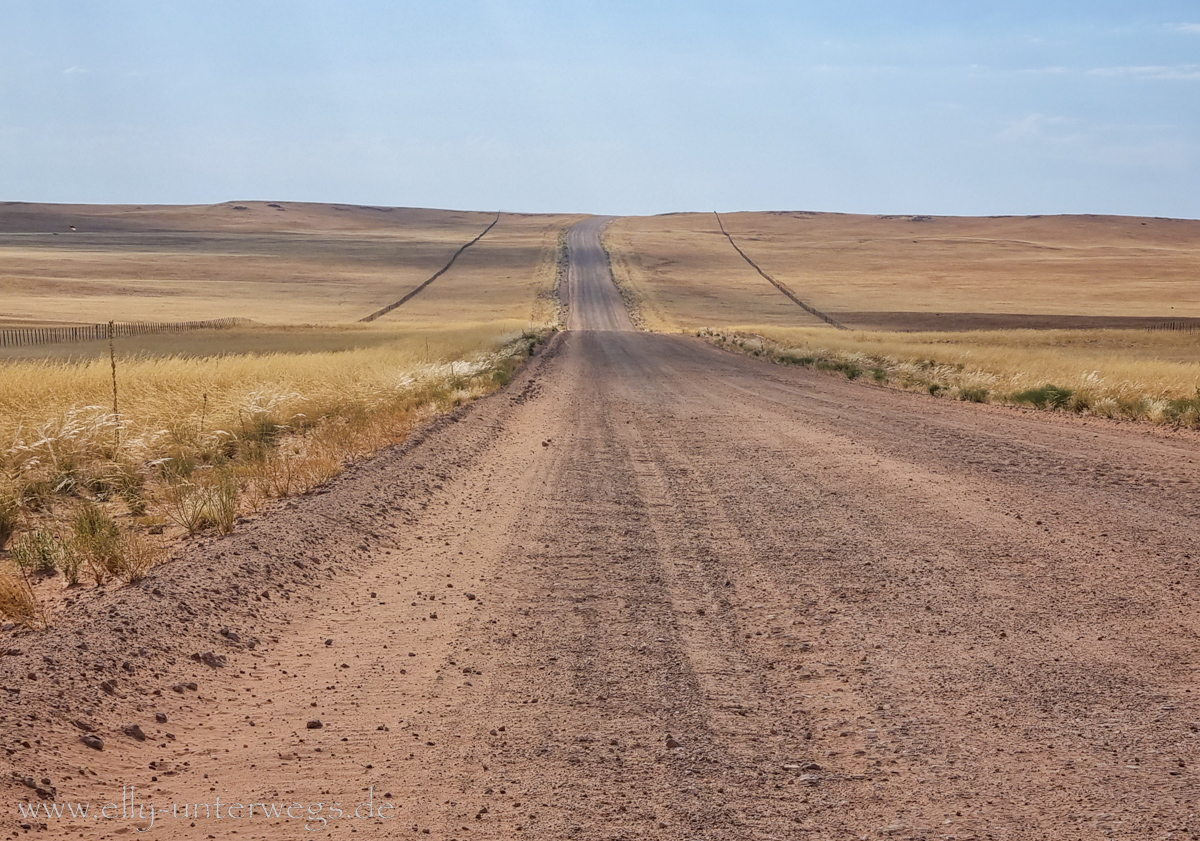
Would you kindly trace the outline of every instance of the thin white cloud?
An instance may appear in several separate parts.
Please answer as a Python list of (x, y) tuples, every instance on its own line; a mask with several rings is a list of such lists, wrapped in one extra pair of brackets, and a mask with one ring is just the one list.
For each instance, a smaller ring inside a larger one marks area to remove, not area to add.
[(1072, 117), (1032, 113), (1003, 127), (998, 136), (1010, 144), (1036, 149), (1055, 157), (1121, 167), (1183, 169), (1193, 164), (1200, 155), (1200, 146), (1178, 137), (1172, 127), (1161, 125), (1134, 125), (1092, 124)]
[(1013, 72), (1022, 75), (1059, 75), (1071, 72), (1070, 68), (1063, 66), (1046, 66), (1035, 68), (1020, 68)]
[(1200, 65), (1194, 64), (1182, 64), (1180, 65), (1170, 65), (1124, 66), (1101, 68), (1095, 68), (1088, 71), (1090, 75), (1161, 80), (1165, 79), (1182, 80), (1200, 80)]
[(1001, 137), (1010, 141), (1041, 141), (1054, 140), (1058, 142), (1069, 140), (1073, 137), (1069, 130), (1075, 121), (1065, 117), (1034, 113), (1009, 124), (1001, 131)]
[(1192, 34), (1200, 34), (1200, 23), (1181, 23), (1175, 25), (1173, 28), (1177, 31)]
[(91, 72), (85, 68), (77, 66), (71, 66), (62, 71), (64, 75), (73, 75)]

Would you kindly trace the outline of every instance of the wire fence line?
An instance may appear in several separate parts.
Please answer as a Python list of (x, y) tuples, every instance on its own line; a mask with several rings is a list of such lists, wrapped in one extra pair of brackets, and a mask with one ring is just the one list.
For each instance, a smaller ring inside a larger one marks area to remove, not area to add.
[(831, 316), (806, 303), (797, 296), (792, 289), (767, 273), (752, 259), (744, 252), (726, 229), (719, 213), (713, 211), (721, 231), (741, 257), (763, 277), (797, 305), (812, 315), (838, 329), (847, 330), (847, 327)]
[(391, 312), (413, 298), (450, 269), (461, 254), (484, 237), (498, 222), (501, 214), (497, 212), (495, 219), (478, 235), (473, 239), (460, 247), (451, 257), (446, 265), (429, 278), (410, 291), (400, 299), (360, 319), (359, 322), (371, 322)]
[(49, 327), (11, 328), (0, 329), (0, 347), (14, 347), (61, 343), (106, 340), (110, 335), (115, 338), (164, 333), (173, 333), (203, 329), (219, 329), (252, 323), (250, 319), (240, 318), (222, 318), (218, 319), (174, 322), (118, 322), (73, 326)]

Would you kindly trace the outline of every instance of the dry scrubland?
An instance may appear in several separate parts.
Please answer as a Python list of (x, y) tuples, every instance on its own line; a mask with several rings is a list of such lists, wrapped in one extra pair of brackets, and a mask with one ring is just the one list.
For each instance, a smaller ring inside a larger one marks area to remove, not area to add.
[[(807, 302), (851, 327), (909, 330), (928, 326), (938, 312), (946, 330), (971, 326), (971, 314), (1006, 315), (997, 326), (1021, 327), (1019, 315), (1086, 316), (1103, 326), (1102, 318), (1200, 318), (1200, 284), (1196, 284), (1200, 253), (1200, 221), (1077, 216), (992, 218), (896, 217), (795, 213), (734, 213), (721, 216), (727, 231), (766, 272), (794, 289)], [(713, 214), (674, 214), (655, 217), (630, 217), (616, 220), (605, 236), (618, 273), (632, 277), (645, 297), (648, 322), (690, 328), (717, 327), (733, 323), (798, 326), (794, 307), (779, 298), (727, 243)]]
[[(697, 332), (717, 343), (787, 363), (809, 365), (903, 387), (971, 401), (996, 401), (1193, 426), (1200, 425), (1200, 334), (1117, 328), (1130, 322), (1141, 325), (1200, 316), (1200, 222), (1112, 217), (931, 218), (792, 213), (747, 213), (722, 216), (726, 228), (750, 258), (808, 302), (856, 330), (837, 331), (797, 307), (762, 278), (729, 246), (712, 213), (617, 219), (604, 236), (618, 282), (648, 329)], [(1043, 327), (1091, 325), (1081, 329), (1024, 329), (1025, 324)], [(1006, 329), (970, 330), (981, 323)]]
[(0, 207), (0, 251), (5, 257), (6, 318), (27, 323), (185, 318), (234, 313), (268, 325), (119, 339), (114, 343), (117, 393), (114, 413), (113, 370), (107, 341), (18, 348), (7, 355), (0, 384), (0, 537), (11, 544), (9, 569), (0, 576), (0, 613), (31, 624), (47, 621), (62, 592), (54, 583), (133, 581), (169, 553), (169, 538), (211, 528), (225, 531), (269, 500), (306, 490), (337, 474), (346, 462), (401, 440), (413, 424), (498, 387), (558, 321), (556, 286), (563, 233), (573, 217), (506, 216), (444, 275), (402, 308), (371, 324), (346, 323), (397, 299), (442, 267), (454, 252), (496, 218), (488, 214), (251, 204), (161, 209)]
[[(5, 326), (88, 323), (111, 320), (179, 321), (240, 316), (271, 324), (352, 322), (393, 301), (440, 269), (460, 246), (480, 233), (496, 216), (488, 213), (285, 203), (246, 202), (194, 207), (103, 207), (9, 204), (0, 207), (0, 323)], [(503, 270), (488, 277), (501, 288), (530, 283), (529, 265), (572, 217), (505, 215), (482, 243), (489, 242)], [(528, 319), (528, 307), (523, 299), (513, 316)], [(511, 310), (519, 301), (511, 295), (500, 303)]]

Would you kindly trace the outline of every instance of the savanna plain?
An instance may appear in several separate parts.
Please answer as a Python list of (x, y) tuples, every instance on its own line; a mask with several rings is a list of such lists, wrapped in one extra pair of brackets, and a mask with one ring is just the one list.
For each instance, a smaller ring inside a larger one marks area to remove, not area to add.
[[(1200, 410), (1200, 221), (1114, 217), (969, 218), (788, 213), (673, 214), (620, 219), (253, 201), (189, 207), (0, 204), (0, 730), (4, 830), (12, 837), (300, 837), (844, 839), (1190, 838), (1200, 836), (1194, 769), (1200, 758), (1196, 536)], [(67, 329), (88, 325), (85, 340), (63, 341)]]

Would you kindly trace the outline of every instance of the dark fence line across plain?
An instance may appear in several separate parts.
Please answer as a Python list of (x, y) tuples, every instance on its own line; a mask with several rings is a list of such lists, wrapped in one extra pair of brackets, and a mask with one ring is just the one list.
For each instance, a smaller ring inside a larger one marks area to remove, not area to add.
[(774, 278), (766, 272), (752, 259), (745, 253), (726, 229), (719, 213), (713, 211), (721, 231), (741, 257), (765, 279), (778, 289), (782, 293), (805, 311), (838, 329), (844, 330), (849, 329), (837, 320), (800, 299), (790, 287)]
[(360, 319), (359, 322), (371, 322), (395, 310), (413, 298), (449, 270), (461, 254), (484, 237), (498, 222), (501, 214), (497, 212), (495, 219), (476, 237), (459, 248), (451, 257), (444, 267), (439, 270), (429, 278), (407, 293), (400, 299)]
[[(104, 323), (77, 326), (0, 329), (0, 347), (16, 347), (60, 343), (104, 340), (109, 337), (110, 324)], [(218, 319), (174, 322), (114, 322), (111, 326), (113, 338), (164, 333), (173, 333), (203, 329), (221, 329), (251, 322), (247, 318), (222, 318)]]

